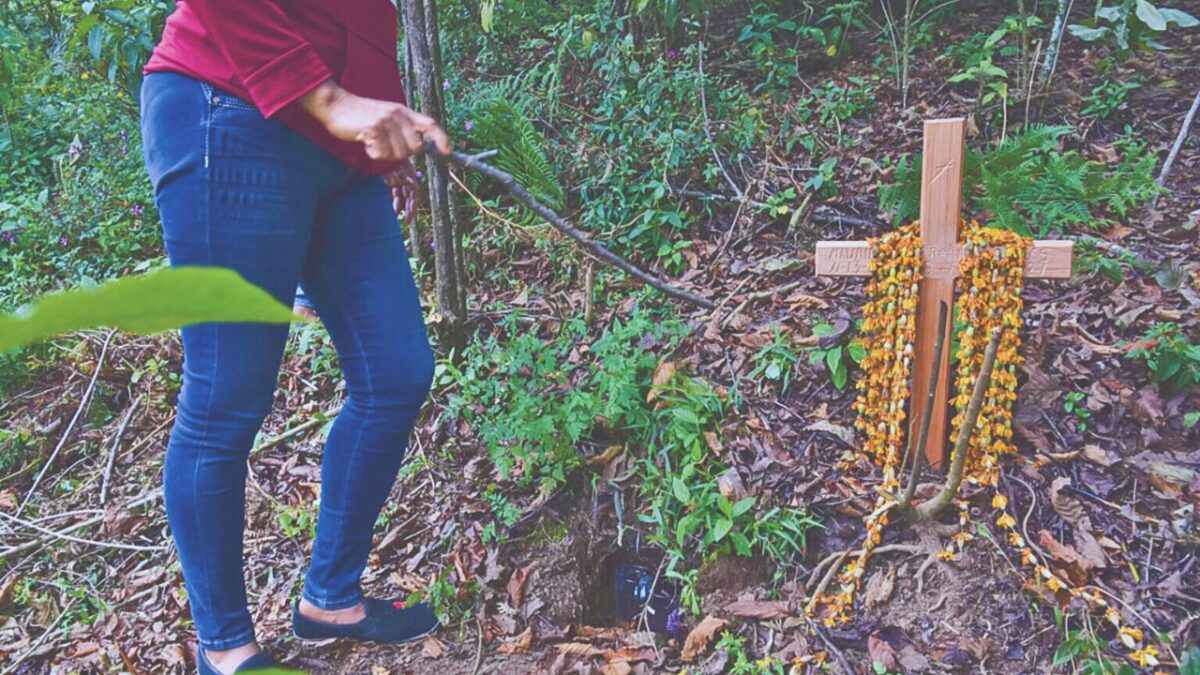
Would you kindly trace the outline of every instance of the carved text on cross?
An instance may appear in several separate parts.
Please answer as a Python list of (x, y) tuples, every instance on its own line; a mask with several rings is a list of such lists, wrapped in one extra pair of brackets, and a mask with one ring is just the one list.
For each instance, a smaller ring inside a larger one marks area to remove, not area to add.
[(956, 166), (955, 161), (946, 161), (939, 166), (935, 174), (930, 181), (930, 183), (936, 183), (943, 179), (946, 174)]
[[(820, 276), (868, 276), (871, 253), (870, 245), (864, 241), (823, 241), (816, 244), (816, 273)], [(1026, 253), (1026, 278), (1062, 279), (1071, 277), (1073, 243), (1069, 241), (1053, 240), (1038, 240), (1032, 242)], [(925, 262), (923, 277), (930, 279), (955, 279), (958, 275), (961, 261), (966, 253), (965, 245), (960, 244), (953, 246), (923, 246)]]

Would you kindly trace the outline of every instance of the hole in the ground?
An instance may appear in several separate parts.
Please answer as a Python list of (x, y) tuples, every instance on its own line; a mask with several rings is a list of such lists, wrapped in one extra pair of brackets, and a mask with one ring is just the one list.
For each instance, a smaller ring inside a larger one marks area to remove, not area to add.
[(626, 625), (639, 619), (644, 610), (649, 629), (656, 632), (668, 632), (668, 616), (679, 605), (679, 588), (662, 574), (655, 578), (662, 556), (660, 551), (645, 548), (638, 550), (616, 548), (600, 558), (583, 602), (585, 623), (597, 626)]

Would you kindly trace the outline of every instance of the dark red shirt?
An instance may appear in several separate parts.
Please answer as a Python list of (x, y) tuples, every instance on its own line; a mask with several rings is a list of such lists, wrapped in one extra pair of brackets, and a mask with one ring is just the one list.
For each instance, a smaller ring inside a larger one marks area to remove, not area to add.
[(353, 94), (407, 104), (397, 62), (397, 12), (390, 0), (177, 0), (175, 11), (167, 19), (162, 40), (152, 53), (144, 72), (174, 72), (193, 77), (249, 101), (266, 116), (286, 124), (360, 173), (381, 175), (397, 165), (370, 160), (360, 143), (343, 142), (331, 136), (313, 117), (293, 103), (329, 77)]

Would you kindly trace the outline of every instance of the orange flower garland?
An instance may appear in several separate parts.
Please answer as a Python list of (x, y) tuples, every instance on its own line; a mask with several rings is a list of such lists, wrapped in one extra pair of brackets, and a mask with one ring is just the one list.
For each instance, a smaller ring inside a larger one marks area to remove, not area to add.
[[(1008, 509), (1008, 497), (998, 491), (1001, 461), (1014, 453), (1012, 415), (1018, 385), (1017, 370), (1023, 360), (1019, 353), (1023, 303), (1021, 298), (1028, 240), (1010, 231), (986, 228), (972, 222), (963, 226), (966, 254), (960, 264), (955, 317), (958, 348), (951, 444), (957, 442), (977, 375), (982, 369), (988, 336), (995, 330), (1002, 331), (994, 369), (975, 429), (969, 441), (963, 481), (995, 490), (991, 506), (998, 511), (996, 523), (1036, 580), (1056, 592), (1064, 590), (1105, 610), (1105, 618), (1117, 628), (1120, 641), (1132, 652), (1129, 658), (1142, 667), (1158, 665), (1156, 647), (1143, 645), (1143, 632), (1125, 625), (1119, 612), (1097, 591), (1074, 587), (1043, 563), (1017, 529), (1017, 521)], [(864, 435), (863, 456), (881, 467), (882, 480), (873, 511), (864, 518), (866, 537), (860, 554), (844, 566), (837, 578), (838, 590), (814, 597), (809, 609), (817, 608), (826, 627), (849, 623), (855, 594), (860, 590), (869, 558), (881, 540), (900, 487), (900, 475), (905, 437), (918, 293), (924, 263), (918, 222), (914, 222), (870, 241), (873, 251), (862, 327), (865, 352), (856, 403), (856, 426)], [(966, 529), (969, 518), (968, 501), (958, 498), (960, 529), (939, 557), (954, 560), (973, 537)]]

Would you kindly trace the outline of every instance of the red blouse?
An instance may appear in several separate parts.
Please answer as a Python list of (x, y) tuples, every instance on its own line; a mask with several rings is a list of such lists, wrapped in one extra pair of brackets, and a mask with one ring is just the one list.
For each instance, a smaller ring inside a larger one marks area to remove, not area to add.
[(177, 0), (175, 11), (167, 19), (162, 40), (154, 50), (144, 72), (176, 72), (198, 79), (249, 101), (265, 115), (287, 125), (362, 174), (382, 174), (396, 167), (395, 163), (372, 161), (361, 144), (335, 140), (312, 116), (293, 103), (329, 77), (353, 94), (407, 104), (397, 62), (397, 12), (390, 0)]

